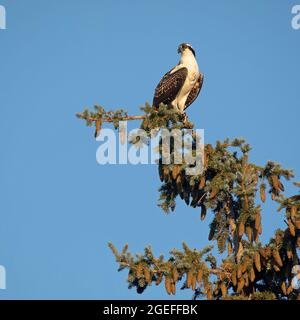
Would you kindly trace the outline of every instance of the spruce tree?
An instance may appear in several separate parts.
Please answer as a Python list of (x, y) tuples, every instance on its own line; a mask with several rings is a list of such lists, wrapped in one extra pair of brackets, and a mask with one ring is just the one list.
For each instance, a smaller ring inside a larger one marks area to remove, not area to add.
[[(200, 175), (188, 175), (185, 170), (192, 164), (164, 164), (158, 160), (158, 173), (161, 181), (159, 201), (158, 205), (166, 212), (175, 210), (177, 201), (183, 200), (186, 204), (198, 210), (201, 220), (211, 219), (208, 232), (208, 240), (216, 244), (220, 255), (225, 257), (217, 264), (217, 258), (211, 253), (213, 246), (209, 245), (201, 250), (191, 249), (186, 243), (182, 243), (182, 249), (173, 249), (167, 259), (163, 255), (155, 257), (150, 246), (145, 248), (143, 254), (135, 255), (130, 253), (126, 244), (120, 253), (111, 242), (109, 245), (119, 266), (119, 271), (127, 270), (128, 288), (135, 288), (138, 293), (142, 293), (153, 284), (163, 286), (167, 294), (175, 296), (177, 288), (193, 290), (193, 298), (239, 300), (300, 300), (300, 295), (293, 285), (293, 267), (299, 264), (297, 251), (300, 247), (300, 192), (288, 198), (284, 194), (284, 184), (294, 177), (292, 171), (282, 168), (280, 164), (268, 161), (264, 166), (249, 162), (250, 146), (242, 139), (217, 141), (214, 146), (210, 144), (205, 144), (204, 169)], [(169, 130), (186, 128), (193, 129), (194, 125), (168, 106), (162, 104), (156, 111), (147, 103), (142, 107), (143, 115), (129, 116), (124, 110), (106, 111), (102, 106), (96, 106), (94, 111), (86, 110), (77, 114), (78, 118), (85, 120), (88, 126), (95, 126), (97, 137), (104, 123), (112, 123), (117, 130), (121, 120), (142, 120), (140, 128), (145, 130), (149, 136), (152, 129), (165, 128)], [(270, 241), (264, 244), (259, 240), (263, 230), (261, 218), (264, 213), (264, 204), (267, 200), (276, 202), (286, 224), (286, 229), (277, 229)], [(295, 188), (300, 188), (300, 183), (294, 182)], [(132, 143), (138, 143), (135, 139)]]

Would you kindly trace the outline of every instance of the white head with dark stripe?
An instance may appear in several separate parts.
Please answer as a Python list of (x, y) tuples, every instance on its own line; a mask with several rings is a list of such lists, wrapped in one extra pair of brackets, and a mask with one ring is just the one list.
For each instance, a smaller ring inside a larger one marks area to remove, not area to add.
[(191, 52), (194, 56), (194, 57), (196, 56), (195, 51), (191, 45), (187, 43), (183, 43), (179, 45), (178, 49), (178, 53), (181, 53), (183, 55), (185, 53), (189, 52), (189, 53)]

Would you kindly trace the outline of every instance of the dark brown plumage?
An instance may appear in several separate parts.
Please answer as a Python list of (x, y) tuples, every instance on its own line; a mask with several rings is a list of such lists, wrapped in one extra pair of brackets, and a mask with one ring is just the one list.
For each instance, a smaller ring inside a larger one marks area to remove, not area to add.
[(187, 108), (195, 101), (199, 94), (201, 90), (203, 83), (204, 77), (202, 73), (200, 73), (199, 77), (196, 83), (191, 91), (188, 96), (186, 101), (185, 108), (185, 109)]
[[(166, 73), (161, 80), (157, 86), (155, 90), (153, 101), (153, 107), (158, 108), (161, 103), (168, 105), (175, 99), (178, 93), (183, 85), (186, 78), (188, 72), (187, 68), (184, 67), (173, 73), (170, 73), (173, 69)], [(193, 88), (189, 94), (186, 101), (185, 108), (187, 108), (195, 101), (199, 94), (203, 85), (204, 75), (200, 73), (199, 77)]]
[(158, 108), (161, 103), (168, 105), (169, 104), (175, 99), (178, 93), (183, 85), (188, 73), (188, 71), (186, 67), (184, 67), (172, 73), (170, 73), (173, 69), (166, 73), (161, 80), (157, 86), (155, 90), (155, 92), (153, 100), (153, 107)]

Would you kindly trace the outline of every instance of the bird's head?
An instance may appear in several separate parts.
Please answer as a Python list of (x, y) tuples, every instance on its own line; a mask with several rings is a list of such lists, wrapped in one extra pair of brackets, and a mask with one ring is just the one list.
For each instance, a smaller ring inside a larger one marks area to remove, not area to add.
[(194, 56), (196, 56), (195, 51), (191, 45), (187, 43), (183, 43), (179, 45), (178, 49), (178, 53), (184, 54), (182, 53), (187, 50), (188, 50), (192, 52)]

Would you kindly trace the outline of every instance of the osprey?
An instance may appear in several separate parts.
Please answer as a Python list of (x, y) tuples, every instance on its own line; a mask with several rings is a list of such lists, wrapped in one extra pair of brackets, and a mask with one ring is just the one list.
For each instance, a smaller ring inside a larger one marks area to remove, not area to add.
[(179, 45), (178, 51), (181, 55), (179, 63), (163, 76), (156, 88), (153, 100), (153, 106), (157, 109), (161, 103), (171, 105), (182, 113), (195, 101), (202, 87), (204, 76), (199, 70), (195, 55), (195, 51), (190, 44), (184, 43)]

